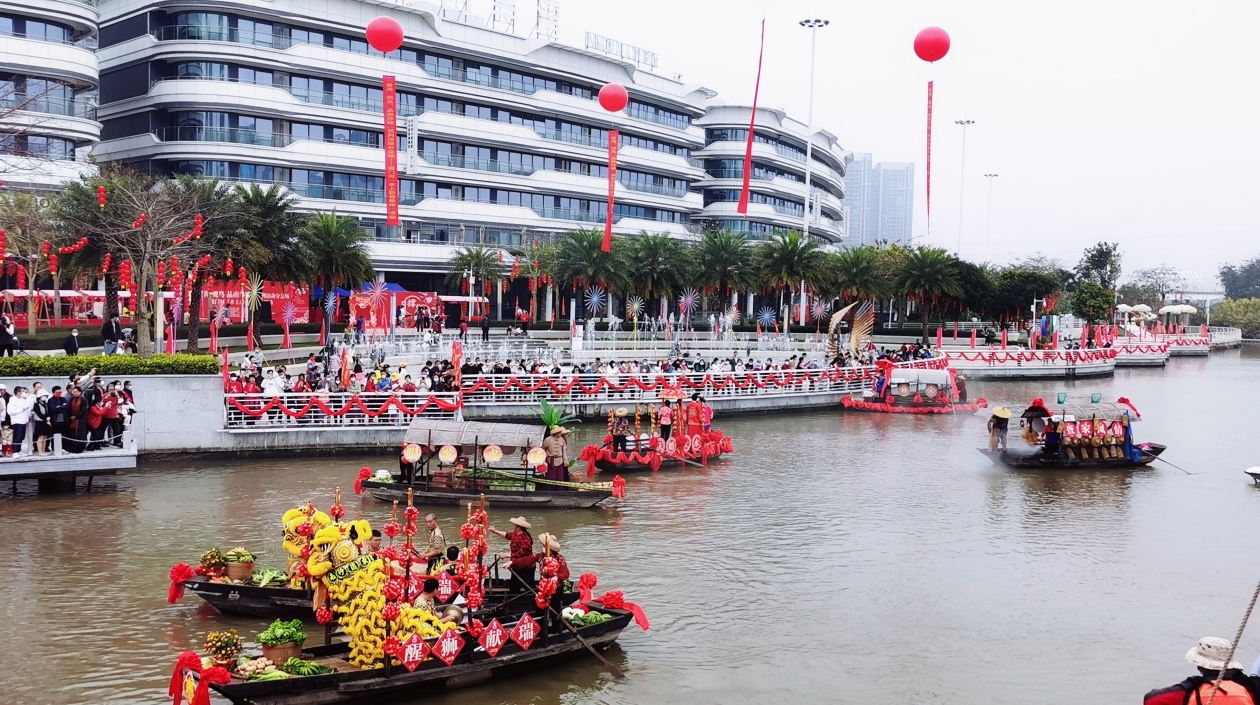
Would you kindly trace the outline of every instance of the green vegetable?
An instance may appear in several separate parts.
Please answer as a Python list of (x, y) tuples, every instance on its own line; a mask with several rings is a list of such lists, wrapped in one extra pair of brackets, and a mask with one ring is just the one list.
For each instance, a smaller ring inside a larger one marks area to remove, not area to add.
[(252, 582), (262, 587), (266, 587), (273, 584), (278, 586), (286, 584), (289, 579), (287, 574), (283, 571), (268, 567), (254, 569), (251, 578)]
[(232, 549), (224, 554), (225, 561), (231, 563), (252, 563), (256, 560), (256, 556), (243, 547), (238, 547)]
[(261, 671), (251, 674), (245, 679), (249, 682), (278, 680), (290, 678), (289, 674), (277, 669), (278, 670)]
[(260, 644), (273, 647), (281, 644), (292, 643), (302, 644), (307, 638), (302, 621), (298, 618), (290, 621), (276, 620), (264, 631), (258, 634), (255, 640)]
[(303, 676), (310, 676), (331, 673), (333, 669), (321, 665), (313, 661), (304, 660), (297, 657), (290, 657), (282, 667), (283, 671), (292, 675)]

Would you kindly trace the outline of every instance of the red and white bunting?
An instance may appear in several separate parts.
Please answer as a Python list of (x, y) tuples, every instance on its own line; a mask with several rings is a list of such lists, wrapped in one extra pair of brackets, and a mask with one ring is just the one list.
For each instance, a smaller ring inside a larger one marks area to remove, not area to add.
[(412, 672), (418, 667), (431, 652), (430, 647), (418, 633), (414, 633), (400, 644), (399, 657), (405, 667)]
[(464, 639), (451, 629), (447, 628), (437, 640), (432, 649), (432, 654), (437, 658), (441, 660), (449, 667), (459, 655), (465, 643)]
[(533, 641), (539, 636), (540, 631), (538, 622), (529, 615), (525, 613), (520, 619), (510, 634), (511, 639), (517, 643), (524, 650), (528, 650)]
[(496, 618), (492, 620), (490, 624), (486, 626), (478, 641), (483, 648), (491, 657), (495, 657), (506, 644), (509, 637), (507, 631)]

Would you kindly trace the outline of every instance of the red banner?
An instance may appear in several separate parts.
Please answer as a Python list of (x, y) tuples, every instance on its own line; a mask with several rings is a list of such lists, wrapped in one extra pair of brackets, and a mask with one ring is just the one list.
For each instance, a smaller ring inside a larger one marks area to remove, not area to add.
[[(225, 284), (216, 280), (204, 284), (203, 297), (199, 305), (199, 315), (204, 322), (208, 317), (211, 305), (220, 312), (226, 307), (232, 322), (243, 322), (245, 292), (234, 280)], [(291, 301), (295, 307), (294, 323), (308, 323), (310, 318), (309, 295), (306, 286), (290, 286), (277, 282), (263, 282), (262, 300), (271, 303), (271, 322), (280, 323), (285, 303)]]
[(394, 76), (383, 76), (384, 136), (385, 168), (385, 198), (387, 209), (387, 225), (400, 225), (399, 206), (397, 119), (396, 80)]
[(616, 178), (616, 174), (619, 134), (618, 130), (609, 130), (608, 137), (608, 194), (606, 218), (602, 248), (602, 252), (611, 252), (612, 227), (614, 216), (614, 209)]
[(747, 139), (745, 156), (742, 173), (742, 188), (737, 208), (737, 212), (742, 215), (746, 215), (749, 201), (750, 179), (752, 168), (752, 154), (757, 105), (759, 94), (759, 88), (764, 50), (764, 30), (765, 22), (763, 18), (761, 28), (761, 35), (757, 75), (755, 84), (752, 110)]
[(933, 102), (933, 82), (929, 80), (928, 85), (927, 112), (927, 134), (926, 167), (926, 194), (927, 222), (928, 230), (930, 233), (931, 175), (931, 134)]

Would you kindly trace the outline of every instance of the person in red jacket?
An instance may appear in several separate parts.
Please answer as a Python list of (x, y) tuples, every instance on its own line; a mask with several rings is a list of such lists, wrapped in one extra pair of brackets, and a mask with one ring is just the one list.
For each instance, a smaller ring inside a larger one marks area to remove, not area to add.
[[(1186, 660), (1198, 668), (1200, 675), (1191, 677), (1175, 685), (1149, 692), (1144, 699), (1144, 705), (1183, 705), (1213, 702), (1213, 705), (1256, 705), (1260, 700), (1260, 678), (1243, 673), (1241, 664), (1235, 661), (1226, 662), (1233, 648), (1229, 640), (1218, 637), (1203, 637), (1186, 655)], [(1221, 677), (1220, 684), (1216, 683), (1217, 677)]]

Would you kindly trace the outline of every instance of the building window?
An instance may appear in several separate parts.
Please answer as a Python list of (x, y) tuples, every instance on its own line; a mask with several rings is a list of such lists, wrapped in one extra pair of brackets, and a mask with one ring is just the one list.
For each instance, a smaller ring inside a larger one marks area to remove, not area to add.
[(224, 161), (216, 161), (197, 160), (193, 161), (177, 161), (174, 165), (174, 173), (197, 177), (212, 177), (225, 178), (229, 177), (228, 162)]
[(230, 76), (230, 64), (215, 62), (181, 62), (176, 65), (176, 75), (180, 78), (200, 79), (229, 80)]
[(227, 14), (201, 12), (176, 13), (176, 39), (229, 41), (229, 18)]

